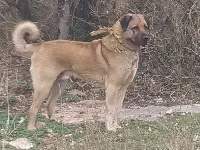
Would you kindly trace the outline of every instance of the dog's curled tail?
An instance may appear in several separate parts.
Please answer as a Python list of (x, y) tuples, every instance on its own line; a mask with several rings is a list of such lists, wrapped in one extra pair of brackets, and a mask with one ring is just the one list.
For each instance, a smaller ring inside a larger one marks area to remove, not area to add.
[(12, 34), (12, 37), (13, 41), (16, 51), (21, 52), (19, 53), (24, 53), (28, 52), (29, 54), (27, 47), (26, 48), (27, 42), (27, 40), (31, 41), (36, 40), (39, 38), (40, 34), (40, 32), (37, 26), (33, 23), (29, 21), (24, 21), (26, 22), (19, 23), (15, 28)]

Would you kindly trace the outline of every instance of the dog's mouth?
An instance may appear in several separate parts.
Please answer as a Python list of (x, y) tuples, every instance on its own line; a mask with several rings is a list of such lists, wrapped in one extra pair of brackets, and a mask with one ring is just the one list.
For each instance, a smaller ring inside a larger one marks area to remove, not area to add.
[(141, 47), (142, 49), (146, 48), (148, 41), (149, 40), (134, 40), (130, 39), (131, 43), (132, 43), (138, 47)]
[(147, 45), (149, 38), (148, 34), (144, 33), (141, 33), (139, 34), (133, 39), (132, 40), (136, 46), (137, 45), (138, 47), (142, 46), (140, 47), (145, 47)]
[(141, 50), (145, 50), (147, 48), (146, 44), (145, 46), (140, 46)]

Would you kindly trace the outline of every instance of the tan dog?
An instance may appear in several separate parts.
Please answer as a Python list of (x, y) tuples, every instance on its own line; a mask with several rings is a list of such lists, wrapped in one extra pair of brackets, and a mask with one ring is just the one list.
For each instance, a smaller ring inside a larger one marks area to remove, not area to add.
[(33, 40), (37, 39), (39, 36), (39, 31), (36, 25), (31, 22), (24, 22), (17, 25), (13, 33), (13, 39), (14, 45), (17, 51), (23, 53), (21, 54), (31, 58), (31, 65), (30, 70), (33, 82), (34, 92), (34, 97), (32, 105), (29, 111), (28, 129), (30, 130), (35, 129), (35, 122), (37, 113), (42, 103), (49, 93), (50, 93), (47, 105), (47, 112), (50, 119), (53, 115), (56, 102), (69, 76), (73, 75), (77, 75), (82, 78), (98, 82), (105, 86), (106, 92), (106, 103), (107, 107), (106, 122), (106, 126), (107, 130), (115, 131), (117, 127), (120, 128), (117, 117), (120, 111), (127, 88), (132, 82), (137, 70), (139, 57), (138, 52), (141, 46), (145, 46), (147, 44), (149, 32), (147, 23), (145, 20), (143, 15), (139, 14), (131, 14), (131, 13), (124, 16), (118, 21), (114, 25), (112, 28), (112, 32), (107, 36), (101, 39), (90, 42), (83, 42), (63, 40), (57, 40), (31, 44), (27, 44), (26, 39)]

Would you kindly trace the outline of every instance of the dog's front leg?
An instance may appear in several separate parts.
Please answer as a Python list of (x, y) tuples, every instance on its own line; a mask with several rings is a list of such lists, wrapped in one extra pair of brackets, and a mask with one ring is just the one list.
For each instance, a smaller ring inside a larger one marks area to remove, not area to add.
[(126, 81), (124, 83), (120, 88), (117, 94), (116, 105), (116, 114), (114, 120), (114, 124), (115, 128), (121, 128), (121, 127), (118, 123), (120, 122), (118, 121), (119, 119), (118, 117), (122, 108), (123, 101), (128, 87), (130, 85), (134, 78), (137, 71), (137, 63), (134, 67), (133, 71), (131, 73), (128, 77)]
[(111, 84), (107, 84), (106, 87), (106, 104), (107, 108), (106, 117), (106, 127), (108, 131), (116, 131), (116, 127), (114, 125), (114, 119), (117, 114), (116, 113), (117, 109), (116, 111), (116, 104), (117, 94), (119, 90), (119, 87), (115, 85)]
[(116, 105), (116, 114), (114, 120), (114, 127), (117, 128), (121, 128), (121, 126), (119, 124), (119, 115), (122, 108), (122, 106), (125, 95), (128, 85), (123, 85), (119, 90), (117, 94)]

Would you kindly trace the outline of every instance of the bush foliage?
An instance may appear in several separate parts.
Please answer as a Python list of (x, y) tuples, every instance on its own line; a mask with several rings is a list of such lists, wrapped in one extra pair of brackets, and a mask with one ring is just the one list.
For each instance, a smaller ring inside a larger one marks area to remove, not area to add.
[[(110, 25), (122, 15), (126, 13), (130, 10), (135, 13), (143, 13), (150, 22), (150, 33), (151, 39), (146, 49), (140, 52), (140, 59), (139, 68), (136, 77), (127, 94), (127, 99), (133, 103), (142, 104), (158, 104), (158, 99), (166, 104), (182, 103), (190, 103), (198, 101), (200, 96), (200, 76), (199, 78), (200, 70), (200, 0), (137, 0), (115, 1), (112, 0), (108, 2), (104, 0), (99, 1), (91, 0), (83, 1), (78, 5), (73, 4), (70, 11), (72, 20), (71, 33), (71, 38), (84, 41), (91, 40), (88, 34), (89, 32), (99, 26)], [(29, 61), (20, 60), (13, 50), (10, 33), (17, 20), (21, 20), (19, 15), (16, 15), (17, 13), (16, 7), (14, 3), (9, 3), (10, 1), (6, 0), (5, 3), (0, 2), (1, 13), (0, 18), (1, 21), (0, 28), (0, 58), (1, 63), (0, 67), (1, 71), (0, 73), (1, 83), (0, 94), (7, 91), (4, 88), (8, 82), (5, 81), (9, 79), (9, 83), (18, 82), (20, 87), (22, 87), (20, 80), (29, 82), (30, 76), (25, 75), (29, 68), (24, 66), (30, 65)], [(55, 11), (50, 13), (54, 6), (55, 0), (51, 5), (51, 2), (47, 3), (43, 0), (42, 7), (45, 3), (45, 7), (48, 12), (42, 14), (38, 20), (44, 20), (38, 23), (43, 24), (40, 28), (44, 30), (43, 35), (50, 39), (55, 39), (57, 30), (55, 25), (58, 21), (58, 18), (51, 18), (54, 17), (58, 17), (58, 12)], [(30, 9), (32, 13), (33, 19), (35, 22), (39, 13), (34, 11), (37, 3), (37, 11), (39, 6), (38, 1), (29, 1), (34, 5), (30, 5)], [(17, 89), (10, 84), (6, 87), (9, 87), (11, 94)], [(48, 31), (51, 31), (51, 22), (53, 22), (53, 32), (49, 33)], [(20, 72), (25, 72), (19, 77)], [(19, 68), (19, 64), (22, 64), (22, 68)], [(23, 66), (26, 70), (22, 71)], [(80, 29), (76, 30), (75, 31), (75, 27)], [(71, 5), (74, 1), (70, 1)], [(47, 34), (54, 34), (53, 36)]]

